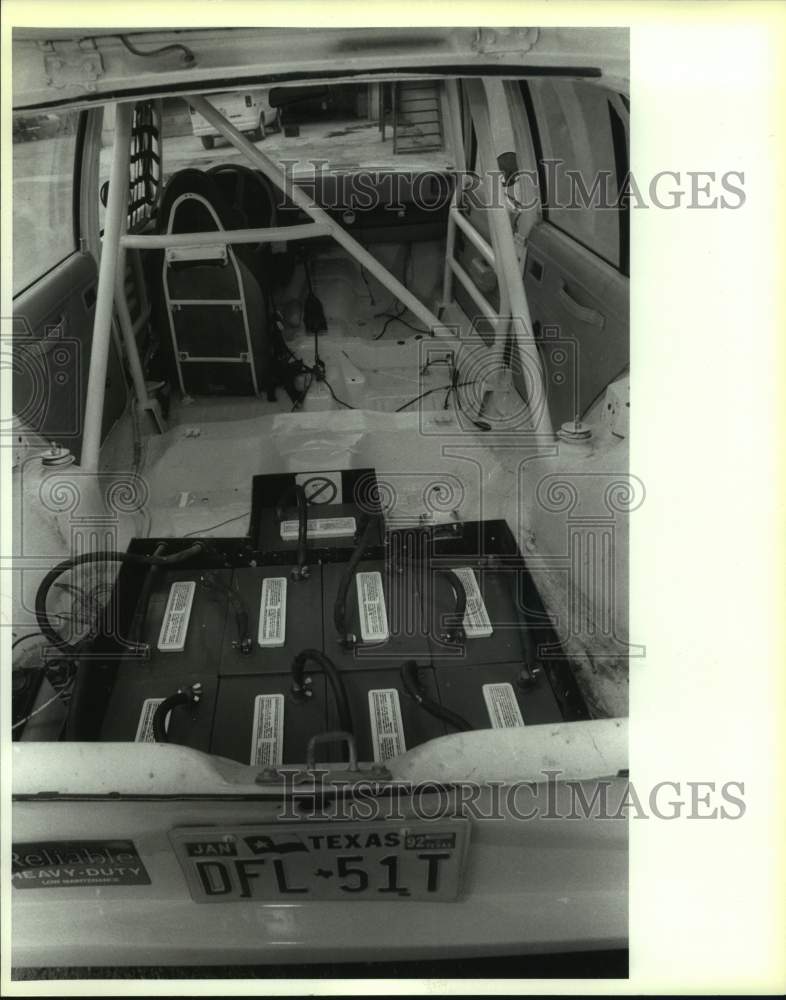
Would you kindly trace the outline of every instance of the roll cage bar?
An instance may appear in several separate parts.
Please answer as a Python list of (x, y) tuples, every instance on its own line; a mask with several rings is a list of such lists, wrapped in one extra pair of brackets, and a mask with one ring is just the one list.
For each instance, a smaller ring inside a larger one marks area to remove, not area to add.
[[(552, 429), (546, 401), (543, 369), (534, 336), (510, 218), (504, 201), (501, 175), (496, 169), (489, 106), (488, 81), (481, 79), (466, 80), (470, 117), (476, 133), (480, 166), (492, 197), (487, 208), (491, 242), (486, 241), (461, 211), (464, 167), (462, 150), (457, 149), (459, 176), (449, 213), (443, 292), (440, 314), (453, 300), (453, 278), (459, 279), (484, 318), (491, 320), (497, 338), (513, 334), (529, 375), (530, 397), (527, 401), (533, 430), (541, 438), (552, 439)], [(103, 242), (101, 254), (85, 410), (81, 465), (87, 471), (97, 471), (113, 311), (116, 307), (136, 397), (141, 407), (153, 412), (160, 431), (165, 429), (156, 403), (149, 398), (125, 291), (125, 256), (127, 249), (154, 250), (171, 247), (192, 248), (216, 244), (216, 232), (147, 235), (128, 233), (129, 157), (133, 103), (125, 101), (117, 106)], [(219, 133), (312, 219), (312, 223), (281, 227), (225, 231), (226, 244), (332, 237), (424, 324), (432, 336), (452, 335), (452, 331), (363, 246), (288, 178), (282, 168), (243, 136), (204, 96), (188, 95), (188, 101)], [(495, 311), (454, 257), (456, 229), (461, 230), (497, 272), (500, 306)], [(446, 87), (449, 111), (455, 129), (461, 118), (460, 99), (456, 80), (447, 80)]]

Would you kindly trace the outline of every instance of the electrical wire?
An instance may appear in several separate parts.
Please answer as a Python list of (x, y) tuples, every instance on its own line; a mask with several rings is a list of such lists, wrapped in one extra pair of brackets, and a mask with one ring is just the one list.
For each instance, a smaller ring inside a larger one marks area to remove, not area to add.
[(355, 641), (353, 636), (348, 635), (346, 620), (346, 604), (349, 588), (357, 565), (361, 559), (366, 548), (371, 544), (374, 531), (380, 516), (365, 515), (365, 523), (359, 532), (356, 544), (340, 580), (334, 603), (334, 625), (339, 637), (340, 641), (346, 645), (352, 645)]
[(459, 731), (472, 731), (473, 727), (466, 719), (430, 698), (420, 681), (418, 674), (419, 667), (413, 659), (403, 664), (399, 671), (405, 691), (422, 709), (438, 719), (447, 723)]
[(461, 412), (478, 429), (485, 432), (491, 431), (491, 426), (487, 421), (474, 417), (466, 411), (462, 402), (460, 394), (458, 391), (459, 386), (458, 379), (459, 375), (457, 367), (453, 366), (450, 387), (447, 393), (442, 407), (446, 410), (449, 401), (450, 395), (453, 394), (455, 399), (456, 410)]
[(249, 613), (244, 600), (238, 589), (221, 579), (212, 571), (204, 571), (200, 578), (202, 583), (205, 588), (221, 595), (226, 595), (228, 602), (234, 607), (237, 632), (237, 647), (241, 653), (247, 655), (253, 651), (253, 642), (249, 630)]
[(182, 52), (184, 64), (189, 65), (195, 63), (195, 57), (192, 51), (185, 45), (178, 43), (169, 44), (148, 52), (145, 52), (138, 49), (129, 41), (126, 35), (121, 34), (112, 36), (91, 36), (94, 37), (117, 37), (128, 51), (135, 56), (145, 58), (149, 58), (156, 57), (177, 51)]
[(186, 548), (165, 557), (147, 556), (129, 552), (123, 553), (112, 550), (99, 550), (66, 559), (59, 563), (43, 577), (35, 595), (34, 610), (37, 623), (43, 635), (54, 645), (72, 655), (78, 656), (85, 642), (91, 640), (92, 634), (74, 644), (63, 638), (53, 627), (47, 611), (47, 598), (50, 590), (61, 575), (72, 570), (78, 566), (94, 563), (116, 562), (143, 565), (169, 566), (183, 562), (207, 549), (206, 542), (196, 542)]
[(330, 658), (320, 651), (315, 649), (307, 649), (302, 651), (296, 656), (291, 665), (292, 685), (292, 693), (299, 700), (307, 689), (304, 676), (305, 664), (309, 659), (321, 666), (328, 678), (332, 688), (336, 704), (340, 724), (343, 731), (354, 734), (354, 725), (349, 701), (343, 679), (339, 670)]
[(446, 389), (451, 391), (455, 388), (463, 387), (474, 384), (475, 380), (468, 381), (454, 384), (452, 383), (446, 386), (435, 387), (428, 390), (398, 407), (392, 412), (401, 412), (418, 401), (436, 392), (442, 391)]
[(39, 707), (30, 713), (23, 719), (12, 725), (12, 730), (15, 730), (23, 726), (35, 716), (42, 712), (57, 700), (62, 698), (67, 688), (72, 687), (73, 683), (73, 677), (64, 688), (55, 692), (55, 694)]
[(362, 279), (368, 291), (370, 301), (372, 305), (375, 305), (376, 303), (371, 287), (366, 274), (365, 269), (361, 263), (360, 267), (360, 271)]
[(375, 318), (387, 317), (387, 321), (378, 335), (373, 338), (375, 341), (381, 339), (392, 322), (398, 322), (418, 334), (424, 335), (428, 335), (430, 331), (415, 326), (403, 318), (404, 315), (407, 311), (406, 307), (402, 307), (402, 309), (396, 314), (385, 312), (375, 314)]
[(189, 688), (179, 690), (162, 701), (156, 709), (153, 718), (153, 734), (155, 742), (169, 742), (169, 735), (166, 722), (168, 714), (181, 705), (198, 704), (201, 699), (201, 683), (197, 682)]
[(352, 405), (347, 403), (338, 397), (336, 395), (330, 383), (324, 375), (317, 381), (322, 381), (327, 387), (333, 399), (338, 403), (348, 409), (353, 410), (357, 408)]
[(297, 508), (298, 522), (297, 549), (297, 567), (291, 571), (291, 578), (295, 581), (300, 581), (308, 578), (309, 572), (307, 562), (308, 538), (308, 500), (303, 485), (294, 482), (284, 492), (276, 505), (275, 513), (279, 523), (283, 522), (285, 514), (285, 509), (291, 498), (295, 499)]
[(181, 537), (190, 537), (206, 532), (212, 531), (225, 525), (241, 519), (250, 515), (251, 511), (248, 511), (207, 528), (202, 528), (186, 533)]

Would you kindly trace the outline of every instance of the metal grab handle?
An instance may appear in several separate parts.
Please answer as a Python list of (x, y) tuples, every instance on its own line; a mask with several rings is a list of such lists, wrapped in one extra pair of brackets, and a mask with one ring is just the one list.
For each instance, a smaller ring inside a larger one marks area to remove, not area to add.
[(351, 733), (343, 731), (331, 731), (318, 734), (310, 738), (307, 745), (306, 758), (306, 768), (312, 770), (316, 768), (316, 746), (323, 743), (340, 742), (345, 743), (348, 748), (349, 763), (348, 768), (352, 772), (358, 770), (357, 748), (354, 737)]
[(589, 325), (595, 326), (599, 329), (603, 329), (605, 325), (605, 316), (597, 310), (583, 306), (574, 299), (570, 294), (566, 284), (562, 281), (558, 296), (566, 308), (575, 318)]

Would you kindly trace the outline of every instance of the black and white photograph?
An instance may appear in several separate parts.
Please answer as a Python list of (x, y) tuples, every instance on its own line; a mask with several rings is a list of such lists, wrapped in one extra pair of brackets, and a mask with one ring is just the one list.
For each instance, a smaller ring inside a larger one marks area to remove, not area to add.
[[(783, 688), (773, 630), (781, 612), (783, 484), (776, 467), (778, 387), (777, 287), (775, 173), (783, 120), (783, 5), (694, 5), (686, 31), (658, 4), (548, 4), (459, 7), (437, 4), (420, 24), (405, 4), (174, 4), (158, 5), (6, 5), (3, 17), (2, 521), (3, 977), (5, 995), (133, 994), (146, 990), (287, 993), (779, 992), (784, 985), (783, 812), (776, 777)], [(733, 927), (756, 915), (749, 931), (735, 954)]]

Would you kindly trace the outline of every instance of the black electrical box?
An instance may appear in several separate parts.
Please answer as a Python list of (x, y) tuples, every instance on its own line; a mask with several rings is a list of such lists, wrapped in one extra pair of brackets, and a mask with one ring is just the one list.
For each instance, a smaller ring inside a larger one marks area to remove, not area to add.
[(255, 476), (252, 485), (251, 538), (258, 551), (275, 562), (292, 562), (296, 556), (298, 548), (298, 515), (296, 487), (302, 487), (307, 505), (307, 550), (309, 563), (316, 561), (325, 562), (347, 558), (355, 547), (356, 537), (367, 517), (376, 515), (368, 546), (381, 548), (384, 541), (384, 524), (381, 517), (376, 476), (373, 468), (349, 470), (305, 472)]

